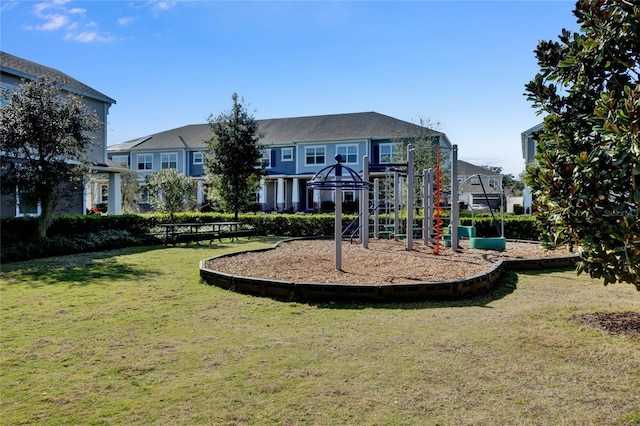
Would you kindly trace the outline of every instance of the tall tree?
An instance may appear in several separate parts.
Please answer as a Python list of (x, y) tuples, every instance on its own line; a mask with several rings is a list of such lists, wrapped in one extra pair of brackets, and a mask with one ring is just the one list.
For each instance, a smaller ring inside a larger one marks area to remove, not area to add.
[(97, 131), (102, 125), (96, 114), (83, 103), (80, 96), (62, 91), (55, 82), (45, 79), (38, 79), (31, 81), (26, 81), (13, 90), (6, 105), (0, 107), (0, 151), (2, 155), (2, 171), (3, 187), (17, 188), (20, 194), (19, 202), (40, 205), (41, 213), (39, 217), (39, 234), (44, 237), (53, 220), (53, 216), (56, 206), (82, 186), (88, 163), (87, 154), (92, 144), (91, 132)]
[(210, 116), (208, 120), (210, 125), (211, 135), (209, 139), (204, 141), (210, 153), (205, 156), (205, 165), (207, 172), (207, 182), (221, 197), (226, 210), (234, 211), (234, 217), (238, 219), (238, 213), (249, 205), (258, 186), (259, 177), (264, 173), (260, 165), (262, 156), (260, 140), (262, 136), (259, 131), (258, 123), (248, 111), (243, 99), (239, 99), (235, 92), (232, 96), (233, 104), (231, 110), (222, 113), (216, 117)]
[(543, 127), (537, 135), (537, 165), (527, 169), (527, 180), (533, 191), (543, 243), (549, 247), (569, 246), (579, 248), (580, 257), (578, 272), (589, 272), (593, 278), (603, 278), (605, 285), (616, 281), (632, 283), (640, 290), (639, 272), (640, 264), (640, 86), (640, 5), (631, 0), (607, 0), (591, 1), (581, 0), (576, 3), (574, 14), (581, 26), (579, 34), (563, 29), (558, 41), (541, 41), (535, 52), (541, 71), (525, 87), (528, 98), (545, 117)]
[(145, 179), (145, 184), (148, 188), (153, 207), (159, 211), (168, 213), (172, 223), (175, 215), (178, 211), (184, 211), (195, 188), (195, 182), (189, 177), (173, 168), (167, 168), (157, 172), (151, 172)]

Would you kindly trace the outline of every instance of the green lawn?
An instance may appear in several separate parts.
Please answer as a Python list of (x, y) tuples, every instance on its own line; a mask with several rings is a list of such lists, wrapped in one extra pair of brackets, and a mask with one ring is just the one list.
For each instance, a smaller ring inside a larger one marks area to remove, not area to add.
[(404, 304), (298, 304), (237, 294), (199, 282), (198, 260), (228, 251), (270, 245), (274, 239), (252, 238), (250, 242), (183, 248), (140, 248), (45, 259), (1, 266), (0, 424), (93, 425), (466, 425), (617, 425), (640, 424), (640, 338), (614, 336), (571, 320), (572, 315), (600, 311), (639, 310), (640, 295), (630, 284), (606, 286), (571, 272), (513, 274), (496, 292), (469, 300)]

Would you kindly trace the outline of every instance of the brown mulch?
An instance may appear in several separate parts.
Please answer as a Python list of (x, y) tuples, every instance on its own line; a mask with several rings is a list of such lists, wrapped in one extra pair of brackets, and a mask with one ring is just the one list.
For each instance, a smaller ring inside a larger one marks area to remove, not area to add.
[(573, 315), (572, 319), (587, 325), (601, 329), (615, 335), (634, 336), (640, 336), (640, 312), (626, 311), (628, 312), (600, 312), (589, 314)]
[(405, 241), (383, 240), (375, 240), (369, 241), (369, 248), (365, 249), (359, 244), (344, 241), (342, 245), (342, 269), (335, 270), (335, 240), (297, 240), (284, 242), (274, 250), (258, 252), (250, 252), (230, 257), (217, 258), (206, 262), (208, 268), (225, 273), (243, 276), (299, 282), (351, 284), (378, 284), (447, 281), (469, 277), (485, 272), (500, 260), (513, 259), (526, 259), (546, 257), (564, 257), (572, 254), (564, 250), (546, 251), (537, 244), (518, 242), (507, 242), (505, 251), (469, 249), (467, 241), (461, 241), (459, 251), (454, 251), (445, 247), (439, 255), (433, 254), (433, 246), (425, 246), (423, 242), (414, 242), (413, 249), (408, 252)]

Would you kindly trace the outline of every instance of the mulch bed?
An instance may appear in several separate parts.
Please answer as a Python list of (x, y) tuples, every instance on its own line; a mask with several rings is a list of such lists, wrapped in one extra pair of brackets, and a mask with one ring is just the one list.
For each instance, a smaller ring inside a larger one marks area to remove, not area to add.
[(604, 330), (615, 335), (636, 336), (640, 336), (640, 313), (628, 311), (629, 312), (601, 312), (589, 314), (576, 315), (572, 316), (572, 320), (576, 320), (584, 324)]

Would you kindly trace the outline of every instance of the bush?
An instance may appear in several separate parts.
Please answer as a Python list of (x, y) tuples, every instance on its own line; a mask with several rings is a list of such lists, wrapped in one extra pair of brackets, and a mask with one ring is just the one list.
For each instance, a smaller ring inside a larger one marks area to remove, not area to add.
[[(504, 225), (504, 236), (508, 239), (513, 239), (538, 241), (539, 232), (536, 226), (536, 221), (534, 217), (530, 216), (505, 216)], [(491, 216), (476, 217), (473, 221), (469, 217), (460, 218), (459, 224), (463, 226), (468, 226), (475, 225), (476, 229), (476, 235), (479, 237), (494, 237), (499, 236), (501, 226), (501, 219), (497, 215), (495, 222)]]
[(125, 230), (104, 230), (91, 233), (41, 238), (37, 237), (8, 245), (3, 244), (2, 250), (0, 254), (0, 262), (22, 261), (37, 258), (95, 251), (100, 251), (149, 244), (149, 238), (137, 236)]
[[(161, 239), (152, 237), (154, 233), (158, 233), (157, 224), (169, 222), (168, 214), (143, 214), (139, 215), (104, 216), (96, 215), (64, 215), (56, 217), (45, 240), (37, 236), (37, 218), (0, 218), (0, 225), (2, 243), (1, 262), (7, 262), (42, 257), (91, 251), (98, 251), (140, 245), (150, 245), (162, 243)], [(239, 215), (239, 220), (255, 228), (257, 235), (272, 235), (288, 237), (321, 237), (334, 235), (335, 214), (279, 214), (245, 213)], [(505, 216), (505, 238), (525, 240), (538, 240), (538, 232), (535, 218), (530, 216)], [(501, 226), (500, 218), (496, 217), (495, 224), (491, 216), (476, 216), (473, 220), (469, 217), (460, 217), (459, 225), (466, 226), (475, 224), (477, 237), (498, 237)], [(189, 213), (177, 213), (173, 220), (179, 223), (204, 223), (233, 221), (233, 215), (221, 213)], [(343, 229), (358, 216), (345, 214), (343, 218)], [(448, 217), (443, 217), (444, 226), (448, 225)]]

